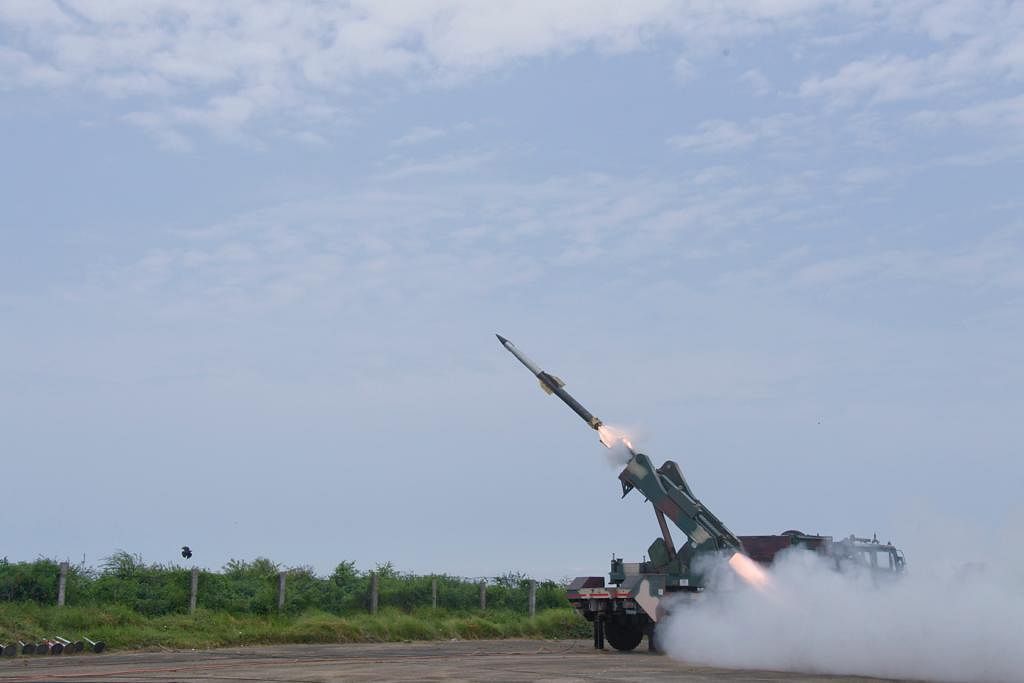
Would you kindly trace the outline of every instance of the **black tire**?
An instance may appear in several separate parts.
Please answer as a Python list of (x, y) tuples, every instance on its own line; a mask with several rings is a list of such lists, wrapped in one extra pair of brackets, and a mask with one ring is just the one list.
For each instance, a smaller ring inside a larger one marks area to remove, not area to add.
[(621, 651), (630, 651), (636, 648), (642, 640), (644, 634), (642, 629), (638, 626), (618, 624), (614, 622), (610, 622), (605, 625), (605, 640), (614, 648)]

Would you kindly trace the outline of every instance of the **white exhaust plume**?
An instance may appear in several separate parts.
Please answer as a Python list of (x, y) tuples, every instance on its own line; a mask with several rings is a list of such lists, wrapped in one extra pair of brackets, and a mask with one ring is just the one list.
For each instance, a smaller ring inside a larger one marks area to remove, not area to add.
[[(911, 566), (903, 576), (875, 577), (867, 570), (836, 572), (833, 564), (813, 552), (794, 549), (780, 554), (769, 572), (770, 588), (758, 590), (744, 584), (719, 560), (709, 587), (695, 602), (678, 605), (658, 628), (658, 643), (671, 656), (689, 662), (725, 667), (967, 682), (1024, 681), (1024, 578), (1018, 563), (988, 564), (961, 561), (958, 567), (944, 571), (941, 565)], [(973, 561), (989, 557), (984, 547), (957, 545), (956, 552), (971, 552)]]

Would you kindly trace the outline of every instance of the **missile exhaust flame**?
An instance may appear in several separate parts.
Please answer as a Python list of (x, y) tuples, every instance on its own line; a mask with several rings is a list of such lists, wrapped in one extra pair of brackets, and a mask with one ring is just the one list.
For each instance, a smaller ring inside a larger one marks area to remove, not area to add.
[(770, 579), (767, 573), (762, 567), (745, 555), (738, 552), (733, 554), (728, 563), (735, 573), (749, 585), (763, 591), (770, 586)]
[(619, 431), (603, 423), (597, 430), (599, 434), (600, 441), (606, 448), (612, 448), (620, 444), (626, 447), (631, 453), (635, 453), (634, 447), (630, 439), (625, 435)]

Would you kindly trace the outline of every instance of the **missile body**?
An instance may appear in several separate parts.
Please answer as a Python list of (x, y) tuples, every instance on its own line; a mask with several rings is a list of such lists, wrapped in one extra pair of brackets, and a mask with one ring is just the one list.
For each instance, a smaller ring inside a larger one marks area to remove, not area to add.
[(501, 344), (535, 375), (539, 381), (542, 389), (547, 393), (556, 395), (592, 428), (599, 431), (602, 426), (602, 421), (587, 410), (563, 388), (565, 384), (561, 379), (542, 370), (526, 356), (512, 343), (500, 335), (496, 335)]

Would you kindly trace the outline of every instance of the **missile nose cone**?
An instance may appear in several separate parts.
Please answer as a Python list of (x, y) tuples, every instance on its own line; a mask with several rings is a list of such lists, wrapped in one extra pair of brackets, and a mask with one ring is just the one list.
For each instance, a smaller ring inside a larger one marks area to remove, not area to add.
[(499, 334), (496, 334), (496, 336), (499, 341), (502, 345), (506, 345), (508, 342), (508, 340)]

